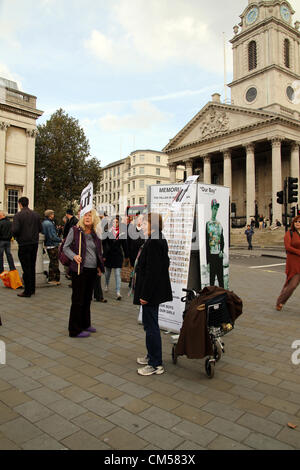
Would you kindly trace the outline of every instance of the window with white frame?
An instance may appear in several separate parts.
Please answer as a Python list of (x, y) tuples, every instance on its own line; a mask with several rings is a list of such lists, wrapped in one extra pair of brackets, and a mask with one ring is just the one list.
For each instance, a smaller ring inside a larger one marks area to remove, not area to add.
[(139, 200), (139, 204), (144, 204), (144, 197), (140, 197)]
[(144, 167), (140, 167), (139, 172), (141, 175), (145, 174), (145, 168)]
[(159, 176), (160, 176), (160, 168), (156, 168), (156, 175)]
[(144, 189), (144, 180), (140, 180), (139, 183), (139, 187), (140, 189)]
[(156, 163), (158, 163), (159, 165), (160, 161), (160, 156), (156, 156)]
[(8, 213), (9, 215), (16, 214), (18, 211), (18, 207), (19, 191), (16, 189), (8, 189), (8, 203), (7, 205), (8, 209)]

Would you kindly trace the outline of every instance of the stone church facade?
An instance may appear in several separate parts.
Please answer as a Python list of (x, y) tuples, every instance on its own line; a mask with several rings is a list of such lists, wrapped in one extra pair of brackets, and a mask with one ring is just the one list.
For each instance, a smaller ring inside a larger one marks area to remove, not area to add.
[(295, 12), (289, 2), (280, 0), (258, 1), (249, 0), (248, 5), (240, 16), (241, 22), (234, 27), (234, 36), (231, 41), (233, 49), (233, 81), (228, 85), (231, 89), (231, 104), (221, 104), (219, 93), (214, 94), (211, 101), (173, 138), (163, 150), (169, 156), (169, 165), (172, 178), (178, 165), (185, 164), (187, 176), (198, 173), (202, 182), (228, 186), (236, 216), (248, 222), (257, 212), (267, 217), (272, 216), (273, 221), (282, 219), (282, 207), (277, 202), (276, 193), (282, 190), (284, 178), (288, 176), (299, 177), (300, 109), (300, 22), (293, 20)]
[(36, 121), (43, 113), (36, 108), (36, 97), (23, 92), (19, 91), (16, 83), (2, 78), (0, 78), (0, 209), (12, 216), (17, 212), (18, 208), (17, 202), (20, 197), (25, 196), (29, 198), (31, 209), (34, 205), (34, 187), (35, 153)]

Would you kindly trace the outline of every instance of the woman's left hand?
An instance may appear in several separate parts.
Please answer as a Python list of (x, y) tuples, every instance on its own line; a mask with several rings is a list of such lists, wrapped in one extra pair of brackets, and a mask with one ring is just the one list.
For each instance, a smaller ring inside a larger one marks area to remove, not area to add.
[(142, 299), (140, 299), (141, 306), (142, 305), (147, 305), (148, 303), (148, 302)]
[(100, 268), (97, 268), (97, 274), (100, 278), (101, 277), (103, 273), (102, 272)]

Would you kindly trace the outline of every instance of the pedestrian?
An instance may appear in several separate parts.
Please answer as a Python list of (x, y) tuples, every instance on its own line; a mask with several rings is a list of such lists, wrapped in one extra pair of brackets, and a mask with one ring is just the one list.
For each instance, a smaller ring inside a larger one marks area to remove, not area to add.
[(70, 230), (73, 226), (77, 225), (78, 221), (78, 220), (74, 215), (72, 209), (68, 209), (66, 212), (65, 216), (67, 220), (64, 226), (63, 235), (63, 239), (66, 239)]
[(23, 276), (24, 292), (17, 294), (20, 297), (30, 297), (35, 294), (35, 270), (37, 253), (38, 249), (39, 235), (42, 231), (42, 225), (40, 220), (40, 216), (29, 208), (29, 199), (26, 197), (21, 197), (18, 201), (20, 211), (14, 216), (12, 226), (12, 233), (19, 244), (18, 255), (23, 271)]
[[(96, 233), (96, 229), (99, 222), (99, 217), (94, 209), (80, 218), (78, 224), (71, 229), (65, 242), (63, 250), (66, 256), (71, 260), (70, 269), (72, 280), (72, 300), (69, 321), (69, 337), (84, 338), (90, 336), (90, 333), (95, 333), (96, 329), (91, 324), (91, 316), (90, 307), (96, 275), (100, 276), (105, 272), (102, 254), (102, 248), (101, 241)], [(80, 251), (80, 238), (81, 240), (81, 255), (79, 255)], [(79, 267), (79, 275), (78, 272), (78, 265)]]
[(146, 336), (146, 342), (147, 356), (137, 358), (137, 363), (145, 366), (137, 371), (139, 375), (146, 376), (155, 374), (159, 375), (165, 372), (162, 363), (162, 345), (158, 319), (159, 305), (173, 300), (169, 272), (169, 267), (168, 244), (162, 232), (162, 216), (156, 213), (149, 213), (144, 217), (143, 230), (146, 239), (144, 244), (140, 249), (136, 262), (135, 271), (132, 288), (134, 295), (133, 304), (142, 306), (142, 320)]
[(210, 286), (215, 286), (215, 278), (217, 277), (219, 287), (224, 287), (224, 269), (223, 265), (225, 242), (223, 228), (221, 223), (216, 219), (219, 209), (220, 205), (215, 198), (211, 202), (211, 216), (210, 220), (206, 224), (206, 254), (207, 264), (209, 268), (210, 278)]
[(3, 211), (0, 211), (0, 275), (4, 270), (4, 252), (5, 252), (10, 271), (15, 270), (15, 266), (12, 254), (10, 248), (11, 248), (12, 228), (12, 223)]
[(49, 265), (48, 284), (55, 285), (60, 285), (60, 274), (58, 254), (58, 248), (61, 242), (61, 240), (57, 234), (56, 226), (54, 220), (55, 214), (53, 210), (50, 209), (45, 211), (45, 219), (42, 224), (43, 229), (43, 233), (45, 237), (44, 244), (46, 250), (50, 261)]
[(123, 225), (119, 226), (119, 217), (117, 214), (112, 220), (112, 224), (109, 230), (103, 234), (103, 245), (105, 268), (105, 292), (108, 292), (109, 285), (112, 269), (114, 269), (116, 286), (116, 297), (119, 301), (122, 299), (120, 291), (121, 285), (121, 269), (123, 265), (124, 257), (127, 262), (128, 260), (128, 252), (126, 236), (126, 230)]
[[(96, 276), (95, 280), (94, 285), (93, 293), (94, 299), (97, 302), (107, 303), (107, 299), (104, 298), (101, 282), (102, 280), (102, 276)], [(103, 211), (98, 214), (100, 221), (97, 226), (96, 231), (96, 233), (99, 239), (102, 240), (102, 235), (105, 230), (106, 223), (104, 219), (104, 215)]]
[(259, 217), (259, 228), (261, 231), (264, 227), (264, 217), (265, 216), (261, 215)]
[(284, 239), (285, 246), (287, 255), (286, 264), (286, 281), (280, 294), (277, 300), (276, 307), (278, 311), (282, 310), (283, 306), (291, 296), (299, 284), (300, 282), (300, 216), (298, 216), (293, 219), (290, 230), (286, 232)]
[(247, 225), (247, 229), (245, 230), (245, 234), (247, 239), (248, 245), (248, 250), (253, 250), (252, 242), (252, 238), (254, 234), (254, 232), (251, 226), (249, 225)]

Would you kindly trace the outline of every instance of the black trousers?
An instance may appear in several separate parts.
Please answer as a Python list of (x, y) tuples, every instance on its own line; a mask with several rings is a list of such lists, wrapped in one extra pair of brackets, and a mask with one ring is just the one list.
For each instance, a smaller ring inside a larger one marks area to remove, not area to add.
[(91, 319), (90, 308), (94, 285), (97, 274), (97, 269), (88, 268), (84, 268), (82, 273), (78, 276), (76, 272), (71, 272), (72, 280), (72, 301), (69, 320), (69, 337), (75, 337), (83, 331), (91, 326)]
[(101, 283), (101, 277), (97, 275), (95, 279), (94, 286), (94, 299), (96, 299), (98, 301), (103, 300), (103, 293)]
[(38, 248), (38, 244), (32, 244), (24, 246), (19, 246), (18, 252), (18, 256), (22, 267), (23, 273), (24, 293), (27, 295), (31, 295), (35, 293), (35, 272), (36, 260)]
[(219, 287), (220, 287), (224, 288), (224, 284), (223, 265), (223, 258), (220, 258), (219, 255), (210, 255), (210, 262), (209, 260), (210, 268), (210, 285), (213, 286), (215, 285), (215, 277), (217, 276)]

